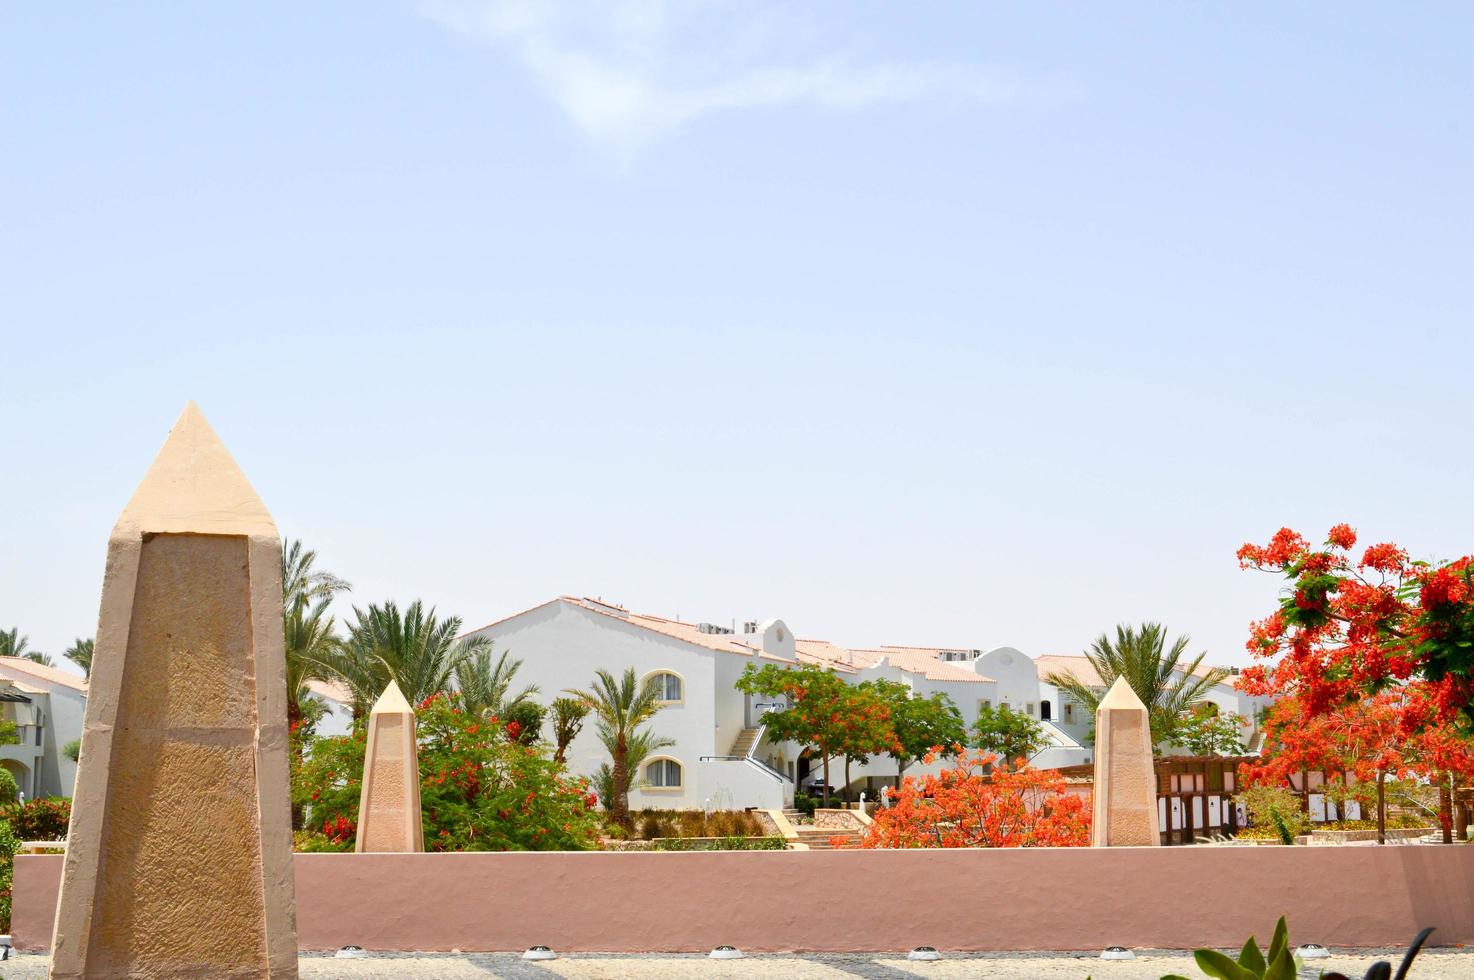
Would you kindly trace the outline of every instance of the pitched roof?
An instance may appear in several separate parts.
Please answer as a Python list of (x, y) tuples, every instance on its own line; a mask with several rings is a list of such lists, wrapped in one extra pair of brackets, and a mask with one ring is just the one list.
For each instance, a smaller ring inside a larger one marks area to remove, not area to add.
[(632, 613), (622, 607), (598, 599), (564, 595), (492, 622), (462, 635), (467, 636), (483, 631), (554, 603), (567, 603), (591, 612), (717, 652), (730, 653), (751, 657), (755, 654), (761, 659), (784, 662), (788, 659), (762, 652), (760, 647), (742, 639), (746, 634), (701, 632), (700, 625), (653, 615)]
[(931, 680), (976, 683), (987, 683), (993, 680), (969, 669), (937, 659), (936, 653), (949, 648), (929, 648), (888, 646), (877, 648), (844, 648), (825, 640), (796, 640), (796, 648), (800, 660), (834, 666), (839, 669), (849, 671), (873, 667), (883, 659), (890, 665), (908, 673), (918, 674)]
[(87, 683), (85, 678), (67, 671), (35, 662), (25, 658), (7, 657), (0, 657), (0, 670), (14, 671), (30, 678), (67, 687), (82, 692), (87, 691)]
[(930, 680), (987, 683), (995, 680), (952, 662), (943, 661), (938, 658), (938, 653), (954, 648), (929, 648), (884, 646), (877, 649), (855, 651), (860, 654), (874, 657), (876, 663), (883, 657), (892, 665), (904, 671), (921, 674)]
[(1041, 681), (1051, 674), (1061, 674), (1073, 677), (1081, 683), (1089, 687), (1105, 687), (1104, 682), (1085, 656), (1057, 655), (1042, 655), (1035, 658), (1036, 667)]
[(307, 681), (305, 685), (310, 692), (323, 698), (341, 705), (351, 705), (354, 699), (352, 691), (345, 685), (340, 682), (332, 680), (322, 680), (313, 678)]

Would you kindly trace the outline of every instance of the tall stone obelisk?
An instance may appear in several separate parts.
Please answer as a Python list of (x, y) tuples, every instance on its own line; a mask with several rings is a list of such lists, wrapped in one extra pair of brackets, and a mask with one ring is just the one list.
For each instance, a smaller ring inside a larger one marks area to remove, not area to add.
[(1096, 720), (1093, 804), (1092, 846), (1155, 846), (1160, 844), (1157, 793), (1148, 710), (1126, 680), (1118, 677), (1097, 708)]
[(391, 681), (371, 710), (367, 726), (364, 767), (355, 848), (356, 852), (420, 852), (424, 850), (414, 712), (395, 682)]
[(52, 978), (296, 978), (297, 966), (279, 536), (271, 517), (194, 403), (189, 404), (111, 533), (67, 849), (52, 948)]

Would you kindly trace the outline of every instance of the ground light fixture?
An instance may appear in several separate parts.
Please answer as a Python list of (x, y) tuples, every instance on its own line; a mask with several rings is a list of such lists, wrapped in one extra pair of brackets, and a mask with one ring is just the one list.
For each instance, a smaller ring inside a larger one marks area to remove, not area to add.
[(355, 945), (346, 945), (335, 952), (335, 958), (361, 958), (367, 955), (362, 947)]
[(525, 960), (536, 961), (552, 960), (557, 958), (557, 954), (549, 947), (545, 945), (535, 945), (528, 948), (521, 958)]
[(1100, 958), (1104, 960), (1131, 960), (1135, 959), (1135, 955), (1133, 951), (1128, 948), (1121, 946), (1109, 946), (1100, 953)]
[(935, 947), (927, 946), (918, 946), (910, 951), (907, 955), (908, 961), (935, 961), (941, 958), (940, 954)]
[(714, 959), (735, 959), (742, 958), (744, 954), (736, 947), (729, 945), (720, 945), (711, 950), (709, 954), (709, 958)]
[(1329, 952), (1326, 947), (1317, 943), (1306, 943), (1297, 948), (1295, 955), (1303, 959), (1321, 959), (1329, 957)]

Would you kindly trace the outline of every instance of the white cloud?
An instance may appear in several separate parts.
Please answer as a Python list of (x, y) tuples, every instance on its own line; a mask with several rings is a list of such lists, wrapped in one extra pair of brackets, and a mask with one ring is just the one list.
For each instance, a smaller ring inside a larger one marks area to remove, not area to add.
[(865, 63), (837, 51), (815, 53), (804, 41), (803, 26), (743, 3), (730, 8), (717, 0), (606, 0), (590, 3), (543, 0), (423, 0), (424, 13), (455, 32), (510, 52), (538, 81), (550, 97), (591, 139), (627, 152), (690, 121), (714, 112), (800, 104), (850, 109), (871, 105), (935, 99), (998, 102), (1013, 96), (1011, 83), (978, 65), (939, 62)]

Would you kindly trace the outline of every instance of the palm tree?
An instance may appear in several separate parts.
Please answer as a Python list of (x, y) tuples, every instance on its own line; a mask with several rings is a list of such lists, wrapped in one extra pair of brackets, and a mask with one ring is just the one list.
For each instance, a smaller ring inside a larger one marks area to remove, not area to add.
[(307, 695), (305, 685), (308, 680), (324, 677), (326, 672), (320, 664), (335, 652), (342, 641), (336, 636), (335, 619), (326, 613), (335, 594), (351, 589), (350, 584), (332, 574), (314, 569), (317, 556), (315, 550), (304, 549), (300, 541), (288, 539), (283, 542), (281, 569), (283, 597), (283, 622), (287, 688), (287, 713), (289, 725), (296, 726), (308, 718), (302, 702)]
[(49, 667), (56, 667), (55, 660), (50, 655), (40, 651), (29, 651), (24, 654), (24, 659)]
[(0, 657), (27, 658), (28, 636), (18, 635), (18, 627), (13, 627), (7, 631), (0, 631)]
[(427, 611), (420, 600), (415, 600), (401, 613), (395, 602), (369, 606), (366, 611), (354, 607), (355, 622), (349, 625), (349, 636), (336, 648), (311, 657), (317, 666), (345, 683), (354, 694), (354, 718), (362, 717), (393, 679), (409, 702), (416, 703), (434, 694), (450, 691), (457, 666), (474, 657), (490, 645), (488, 639), (455, 640), (463, 622), (458, 616), (440, 620), (433, 607)]
[(612, 757), (610, 796), (605, 798), (605, 805), (616, 822), (625, 826), (629, 825), (628, 794), (631, 782), (630, 751), (644, 735), (638, 729), (660, 709), (659, 692), (654, 685), (640, 685), (635, 671), (631, 666), (618, 680), (606, 670), (597, 670), (594, 684), (589, 691), (566, 689), (566, 693), (583, 702), (599, 721), (600, 735)]
[(1099, 676), (1102, 686), (1095, 689), (1069, 674), (1052, 673), (1042, 678), (1082, 705), (1092, 717), (1105, 693), (1118, 677), (1123, 677), (1148, 709), (1153, 741), (1158, 744), (1174, 741), (1185, 715), (1204, 700), (1208, 691), (1230, 675), (1225, 668), (1201, 668), (1206, 651), (1189, 662), (1183, 662), (1190, 637), (1182, 635), (1167, 650), (1165, 627), (1156, 623), (1143, 623), (1139, 629), (1124, 624), (1117, 627), (1115, 643), (1103, 633), (1084, 655)]
[(457, 665), (454, 672), (456, 689), (460, 692), (463, 711), (478, 718), (501, 717), (519, 705), (531, 699), (540, 690), (536, 684), (527, 685), (514, 696), (509, 696), (513, 680), (522, 663), (519, 659), (509, 659), (509, 653), (504, 650), (493, 665), (491, 643), (475, 651), (475, 655)]
[(586, 702), (576, 698), (558, 697), (551, 702), (552, 725), (556, 750), (553, 758), (556, 763), (566, 762), (566, 750), (580, 732), (590, 709)]
[[(645, 760), (652, 751), (674, 745), (676, 740), (663, 736), (656, 736), (647, 728), (638, 731), (629, 739), (626, 754), (627, 772), (631, 774), (630, 784), (626, 789), (642, 786), (642, 780), (637, 776)], [(615, 796), (613, 770), (608, 763), (602, 763), (590, 778), (595, 791), (608, 810)], [(614, 750), (613, 733), (601, 722), (599, 728), (599, 737), (613, 756)]]
[(91, 638), (84, 639), (79, 638), (63, 652), (63, 656), (82, 668), (85, 676), (90, 677), (95, 640)]

